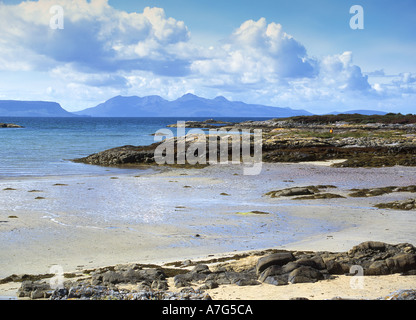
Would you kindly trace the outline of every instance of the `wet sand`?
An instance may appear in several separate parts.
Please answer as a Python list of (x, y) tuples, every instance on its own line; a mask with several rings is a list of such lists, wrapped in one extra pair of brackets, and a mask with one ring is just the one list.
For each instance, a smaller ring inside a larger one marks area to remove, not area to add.
[[(373, 204), (411, 198), (410, 193), (397, 193), (368, 198), (325, 199), (319, 200), (297, 200), (263, 197), (265, 192), (289, 187), (325, 184), (336, 185), (334, 192), (344, 195), (352, 188), (363, 188), (412, 185), (416, 179), (416, 169), (411, 167), (375, 168), (370, 169), (352, 168), (330, 168), (324, 163), (314, 164), (263, 164), (262, 174), (255, 176), (244, 176), (242, 166), (213, 166), (202, 169), (129, 170), (117, 175), (99, 176), (80, 176), (4, 179), (0, 180), (0, 278), (15, 274), (47, 274), (51, 266), (59, 265), (67, 272), (133, 262), (162, 264), (171, 261), (205, 258), (212, 255), (267, 248), (320, 251), (345, 251), (362, 242), (370, 240), (397, 243), (405, 242), (416, 244), (416, 216), (414, 212), (376, 209)], [(265, 215), (242, 215), (236, 213), (255, 210), (270, 213)]]

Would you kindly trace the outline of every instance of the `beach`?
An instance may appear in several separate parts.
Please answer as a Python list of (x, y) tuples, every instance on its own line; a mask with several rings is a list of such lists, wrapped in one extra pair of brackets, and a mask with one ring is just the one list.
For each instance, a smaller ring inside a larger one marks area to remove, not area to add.
[[(333, 168), (326, 162), (291, 164), (264, 164), (259, 176), (244, 176), (243, 165), (216, 165), (198, 169), (167, 168), (127, 170), (119, 174), (45, 177), (9, 178), (0, 180), (0, 239), (2, 244), (0, 254), (0, 279), (15, 274), (48, 274), (52, 266), (61, 266), (65, 273), (129, 263), (155, 263), (161, 265), (174, 261), (205, 259), (214, 256), (225, 256), (241, 252), (274, 248), (289, 250), (322, 251), (340, 252), (366, 241), (380, 241), (392, 244), (405, 243), (415, 244), (416, 217), (412, 211), (377, 209), (374, 204), (410, 198), (408, 192), (395, 192), (373, 197), (354, 198), (348, 196), (351, 189), (393, 186), (409, 186), (415, 181), (416, 171), (413, 167), (359, 168)], [(264, 195), (273, 190), (313, 185), (332, 185), (331, 191), (344, 198), (299, 200), (288, 197), (272, 198)], [(295, 289), (294, 285), (279, 287), (262, 284), (251, 289), (222, 286), (210, 293), (213, 298), (238, 299), (261, 297), (268, 299), (267, 291)], [(395, 274), (367, 281), (387, 290), (410, 288), (416, 283), (414, 276), (399, 277), (395, 283), (387, 279)], [(331, 285), (336, 287), (342, 279), (321, 281), (314, 284), (295, 284), (298, 289)], [(0, 295), (7, 296), (13, 295), (19, 285), (7, 283), (0, 286)], [(382, 292), (368, 288), (366, 295), (370, 298)], [(308, 290), (308, 295), (320, 298), (327, 297)], [(267, 292), (261, 295), (249, 292), (258, 288)], [(284, 297), (276, 293), (269, 298)], [(300, 291), (291, 294), (299, 297)], [(346, 288), (345, 295), (352, 295)], [(387, 285), (377, 281), (386, 281)]]

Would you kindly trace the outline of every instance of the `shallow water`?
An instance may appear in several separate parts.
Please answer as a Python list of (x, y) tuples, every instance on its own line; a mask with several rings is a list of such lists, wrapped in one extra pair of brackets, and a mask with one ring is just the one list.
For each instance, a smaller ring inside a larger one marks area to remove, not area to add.
[[(82, 117), (58, 118), (34, 118), (2, 117), (1, 122), (19, 124), (25, 128), (9, 128), (0, 130), (0, 179), (4, 177), (87, 174), (106, 174), (106, 168), (73, 163), (67, 159), (79, 158), (108, 149), (125, 145), (148, 145), (155, 142), (155, 137), (151, 135), (161, 129), (167, 129), (166, 125), (178, 123), (176, 121), (192, 120), (203, 121), (207, 118), (104, 118)], [(246, 118), (221, 118), (220, 120), (235, 122), (247, 120)], [(181, 134), (174, 128), (169, 128), (174, 135)], [(121, 170), (111, 169), (116, 173)]]
[[(313, 218), (299, 218), (291, 214), (291, 203), (287, 201), (276, 202), (262, 197), (263, 192), (282, 184), (266, 179), (267, 173), (261, 179), (242, 175), (243, 167), (225, 168), (219, 166), (196, 170), (175, 170), (171, 171), (135, 170), (119, 175), (45, 177), (41, 178), (11, 178), (0, 181), (0, 220), (9, 221), (0, 226), (0, 277), (8, 275), (15, 271), (9, 262), (11, 252), (35, 251), (49, 261), (64, 259), (70, 247), (77, 255), (85, 249), (92, 257), (106, 254), (107, 247), (102, 248), (99, 242), (104, 240), (129, 250), (134, 247), (123, 247), (125, 242), (135, 244), (138, 238), (157, 257), (159, 251), (173, 250), (170, 254), (174, 255), (185, 250), (197, 253), (241, 251), (279, 246), (313, 235), (338, 230), (341, 226)], [(265, 215), (242, 215), (237, 212), (264, 211), (270, 213)], [(124, 253), (114, 253), (113, 259)], [(19, 217), (15, 219), (7, 219), (11, 215)], [(225, 196), (220, 193), (230, 194)]]
[[(260, 176), (244, 176), (243, 165), (218, 165), (200, 169), (138, 169), (120, 170), (89, 166), (84, 168), (100, 168), (101, 174), (89, 174), (54, 175), (39, 177), (6, 177), (0, 180), (0, 220), (5, 222), (0, 224), (0, 278), (15, 273), (29, 272), (33, 268), (47, 272), (47, 267), (56, 262), (70, 264), (71, 259), (78, 259), (80, 264), (90, 261), (112, 264), (122, 261), (140, 261), (146, 258), (181, 258), (183, 254), (204, 254), (279, 247), (315, 236), (326, 236), (359, 223), (362, 215), (368, 216), (372, 212), (378, 213), (366, 199), (341, 199), (302, 201), (264, 197), (264, 193), (286, 187), (325, 184), (336, 185), (334, 191), (347, 193), (350, 188), (364, 188), (393, 185), (403, 186), (415, 183), (416, 169), (404, 167), (363, 169), (359, 168), (332, 168), (310, 164), (264, 164)], [(329, 215), (342, 213), (351, 213), (354, 218), (345, 220), (327, 219)], [(265, 215), (241, 215), (237, 212), (264, 211), (270, 213)]]

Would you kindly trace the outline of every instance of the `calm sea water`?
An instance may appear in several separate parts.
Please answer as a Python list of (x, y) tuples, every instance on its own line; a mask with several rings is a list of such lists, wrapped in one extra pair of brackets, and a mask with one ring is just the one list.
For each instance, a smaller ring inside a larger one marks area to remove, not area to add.
[[(194, 120), (203, 121), (207, 118), (89, 118), (85, 117), (63, 118), (35, 118), (1, 117), (0, 122), (9, 123), (14, 123), (24, 126), (24, 128), (13, 129), (15, 128), (0, 129), (0, 178), (8, 177), (31, 176), (67, 175), (82, 174), (108, 174), (108, 168), (74, 163), (68, 160), (85, 156), (111, 148), (126, 145), (148, 145), (154, 142), (154, 136), (150, 135), (170, 124), (185, 120)], [(244, 121), (248, 118), (215, 118), (221, 120), (235, 122)], [(113, 171), (118, 171), (123, 169), (109, 169)], [(176, 134), (176, 129), (172, 128), (173, 133)]]

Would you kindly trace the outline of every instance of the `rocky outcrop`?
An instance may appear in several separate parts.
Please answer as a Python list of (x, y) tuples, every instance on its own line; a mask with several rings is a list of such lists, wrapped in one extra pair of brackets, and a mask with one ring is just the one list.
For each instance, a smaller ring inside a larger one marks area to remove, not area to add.
[[(201, 121), (190, 121), (168, 125), (168, 127), (178, 127), (216, 129), (220, 128), (223, 133), (230, 136), (241, 130), (262, 129), (262, 162), (287, 162), (291, 163), (310, 161), (345, 160), (331, 165), (335, 167), (378, 167), (399, 165), (404, 166), (416, 166), (416, 116), (410, 115), (391, 114), (384, 117), (367, 117), (359, 115), (341, 115), (331, 118), (324, 116), (299, 117), (284, 119), (273, 119), (262, 121), (247, 121), (239, 123), (233, 123), (212, 119)], [(82, 158), (73, 160), (77, 162), (107, 166), (155, 164), (154, 151), (160, 143), (156, 143), (149, 146), (125, 146), (104, 151)], [(195, 141), (195, 135), (188, 135), (185, 150), (188, 151)], [(175, 159), (179, 158), (177, 153), (179, 149), (175, 147)], [(231, 157), (232, 148), (228, 147), (228, 156)], [(205, 135), (207, 147), (208, 146), (209, 134)], [(217, 157), (221, 153), (218, 143)], [(176, 144), (180, 138), (173, 138)], [(160, 136), (159, 132), (153, 135)], [(208, 149), (204, 152), (209, 155)], [(381, 122), (373, 122), (377, 120)]]
[(16, 124), (10, 123), (0, 123), (0, 128), (24, 128), (21, 126)]
[(49, 298), (52, 294), (53, 291), (48, 283), (40, 281), (37, 281), (27, 280), (22, 282), (21, 286), (18, 291), (17, 294), (18, 297), (27, 297), (31, 299), (36, 299)]
[[(271, 250), (266, 254), (258, 251), (252, 255), (241, 256), (242, 260), (247, 259), (244, 264), (237, 261), (219, 263), (212, 265), (197, 263), (190, 271), (187, 267), (165, 268), (157, 266), (125, 265), (89, 271), (87, 276), (77, 280), (64, 282), (62, 287), (51, 289), (49, 282), (42, 280), (29, 280), (23, 281), (17, 296), (35, 299), (110, 299), (121, 300), (144, 299), (211, 299), (203, 290), (213, 289), (226, 284), (242, 286), (258, 285), (262, 283), (279, 286), (291, 284), (306, 283), (312, 283), (327, 279), (332, 279), (337, 275), (355, 275), (356, 270), (362, 269), (362, 275), (380, 276), (397, 273), (404, 275), (416, 275), (416, 249), (412, 244), (404, 243), (395, 245), (374, 241), (368, 241), (355, 246), (350, 251), (337, 253), (329, 252), (311, 252), (276, 250)], [(172, 278), (174, 287), (182, 289), (178, 292), (171, 292), (168, 283), (168, 278)], [(127, 284), (135, 285), (134, 289), (129, 290), (119, 286)], [(187, 261), (187, 266), (192, 262)]]
[(392, 201), (394, 202), (376, 204), (374, 207), (376, 207), (380, 209), (386, 209), (405, 210), (415, 210), (416, 208), (416, 199), (406, 199), (408, 200), (396, 201)]
[[(170, 165), (180, 165), (192, 167), (199, 166), (203, 166), (211, 160), (210, 156), (215, 156), (214, 162), (222, 160), (221, 155), (221, 148), (220, 143), (216, 143), (217, 151), (210, 152), (210, 135), (200, 134), (190, 134), (185, 137), (177, 137), (169, 138), (169, 141), (164, 141), (155, 143), (148, 146), (134, 146), (128, 145), (107, 150), (82, 158), (74, 159), (71, 161), (82, 163), (106, 166), (120, 166), (143, 165), (154, 165), (167, 162)], [(232, 156), (232, 139), (231, 135), (215, 135), (214, 137), (216, 142), (220, 139), (229, 142), (226, 147), (230, 161)], [(166, 155), (166, 149), (162, 149), (168, 145), (172, 145), (173, 160), (166, 161), (163, 159)], [(162, 147), (161, 154), (156, 155), (158, 145)], [(190, 164), (189, 157), (197, 163)], [(253, 141), (250, 141), (250, 147), (253, 151)], [(183, 165), (179, 159), (183, 160)], [(163, 146), (160, 144), (167, 143)], [(241, 136), (239, 138), (241, 143)]]
[[(277, 285), (285, 285), (289, 283), (297, 283), (314, 282), (325, 279), (331, 279), (334, 275), (345, 274), (349, 274), (352, 267), (357, 266), (363, 269), (363, 275), (383, 275), (396, 273), (411, 274), (416, 274), (416, 248), (409, 244), (390, 245), (383, 242), (366, 242), (354, 247), (350, 251), (343, 253), (333, 253), (325, 252), (312, 254), (294, 253), (296, 259), (289, 259), (292, 261), (277, 259), (275, 260), (273, 255), (262, 258), (258, 261), (270, 261), (273, 263), (268, 263), (266, 268), (261, 268), (261, 263), (257, 265), (257, 273), (261, 282)], [(280, 252), (277, 257), (281, 256)]]
[[(322, 192), (325, 189), (335, 189), (338, 187), (331, 185), (319, 185), (315, 186), (293, 187), (268, 192), (263, 196), (268, 196), (272, 198), (289, 197), (293, 200), (303, 200), (322, 199), (345, 198), (345, 196), (339, 194)], [(358, 189), (350, 189), (349, 197), (374, 197), (392, 193), (416, 193), (416, 185), (400, 186), (394, 186)], [(409, 210), (416, 209), (416, 199), (406, 199), (408, 200), (396, 201), (385, 203), (377, 204), (374, 206), (381, 209), (388, 208), (402, 210)]]
[(391, 193), (394, 192), (408, 192), (415, 193), (416, 191), (416, 185), (412, 185), (408, 186), (404, 186), (402, 187), (392, 186), (375, 188), (353, 189), (349, 191), (354, 191), (348, 195), (351, 197), (369, 197), (378, 196)]
[(342, 196), (337, 194), (329, 193), (321, 193), (321, 189), (337, 188), (332, 185), (319, 185), (315, 186), (297, 187), (292, 187), (284, 189), (269, 192), (264, 195), (272, 198), (283, 197), (288, 197), (299, 196), (292, 198), (294, 200), (301, 200), (320, 199), (341, 198), (345, 198)]
[[(373, 197), (387, 194), (397, 192), (402, 192), (416, 193), (416, 185), (411, 185), (409, 186), (401, 186), (403, 187), (392, 186), (375, 188), (355, 189), (351, 189), (352, 193), (349, 194), (350, 197)], [(385, 203), (380, 203), (373, 206), (380, 209), (410, 210), (416, 209), (416, 199), (411, 198), (411, 199), (396, 201)]]
[(88, 164), (106, 166), (114, 166), (133, 165), (154, 164), (154, 151), (157, 146), (153, 144), (149, 146), (139, 147), (128, 145), (107, 150), (94, 154), (88, 156), (83, 158), (73, 159), (74, 162), (84, 163)]

